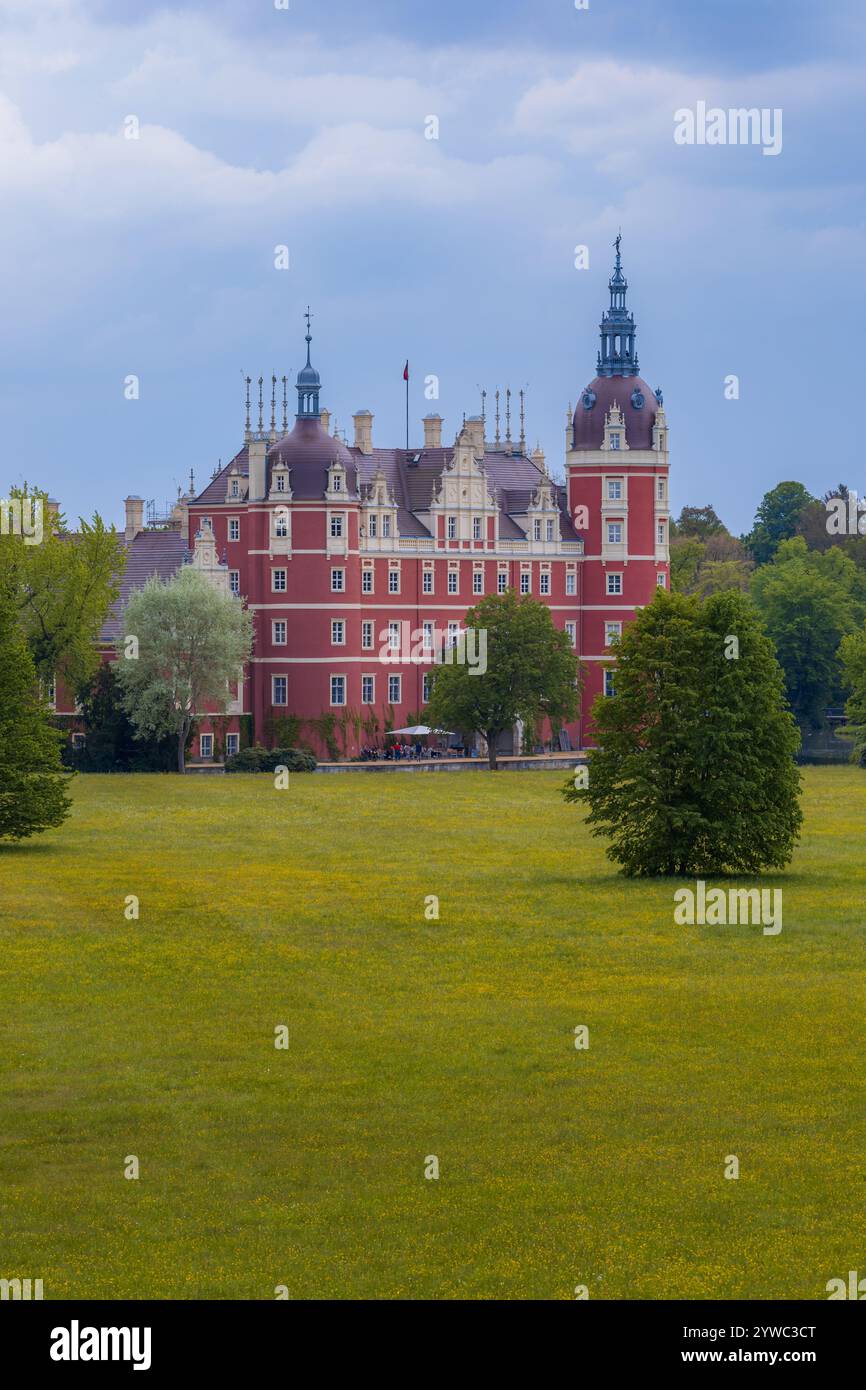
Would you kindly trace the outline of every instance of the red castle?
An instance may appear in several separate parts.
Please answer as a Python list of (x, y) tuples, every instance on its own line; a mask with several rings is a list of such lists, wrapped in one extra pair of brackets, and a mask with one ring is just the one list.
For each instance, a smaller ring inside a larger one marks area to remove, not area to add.
[[(141, 498), (126, 498), (127, 567), (120, 604), (102, 632), (107, 655), (120, 632), (124, 599), (151, 574), (167, 577), (189, 562), (244, 601), (255, 618), (254, 652), (226, 715), (199, 717), (192, 753), (204, 760), (239, 747), (244, 716), (256, 742), (280, 742), (280, 718), (291, 715), (304, 721), (303, 741), (327, 754), (309, 722), (333, 713), (348, 757), (375, 739), (359, 729), (377, 719), (380, 733), (422, 716), (436, 642), (454, 640), (469, 607), (482, 596), (512, 589), (548, 604), (555, 624), (569, 632), (584, 668), (581, 716), (566, 732), (573, 748), (592, 742), (590, 709), (597, 692), (612, 685), (610, 643), (669, 576), (668, 429), (660, 390), (653, 392), (638, 374), (634, 318), (628, 307), (618, 236), (609, 307), (601, 317), (597, 375), (583, 391), (566, 427), (565, 486), (550, 479), (542, 451), (525, 452), (522, 394), (520, 436), (512, 439), (510, 393), (506, 394), (505, 433), (501, 436), (500, 393), (496, 393), (495, 434), (490, 441), (485, 414), (465, 420), (452, 445), (442, 445), (442, 418), (427, 414), (421, 448), (379, 447), (373, 443), (373, 416), (366, 409), (355, 414), (352, 446), (331, 433), (329, 414), (320, 407), (321, 377), (310, 361), (310, 319), (307, 313), (307, 359), (295, 382), (298, 400), (294, 427), (288, 431), (285, 377), (281, 431), (276, 422), (276, 377), (272, 378), (270, 427), (266, 429), (260, 377), (257, 429), (250, 425), (249, 378), (244, 446), (201, 493), (180, 499), (169, 525), (145, 527)], [(519, 728), (502, 737), (500, 752), (519, 752)]]

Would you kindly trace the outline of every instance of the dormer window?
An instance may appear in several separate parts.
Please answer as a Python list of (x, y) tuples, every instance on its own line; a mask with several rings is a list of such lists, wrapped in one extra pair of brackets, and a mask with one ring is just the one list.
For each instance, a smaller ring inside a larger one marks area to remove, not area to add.
[(391, 524), (390, 526), (391, 518), (388, 514), (382, 516), (382, 536), (386, 538), (390, 537), (391, 531)]
[(614, 450), (620, 450), (620, 433), (616, 431), (610, 433), (610, 448)]
[(377, 535), (377, 519), (376, 515), (371, 515), (369, 519), (368, 532), (370, 538), (375, 538)]
[(276, 476), (276, 491), (281, 492), (285, 492), (286, 488), (286, 479), (285, 474), (279, 472)]
[(339, 473), (334, 473), (332, 476), (332, 490), (337, 492), (342, 490), (342, 479)]
[(554, 523), (552, 519), (549, 519), (546, 524), (546, 538), (548, 542), (552, 542), (554, 539)]
[(239, 484), (237, 478), (231, 480), (231, 496), (235, 498), (239, 496)]
[(541, 541), (541, 524), (540, 520), (535, 520), (534, 525), (534, 539), (537, 543)]

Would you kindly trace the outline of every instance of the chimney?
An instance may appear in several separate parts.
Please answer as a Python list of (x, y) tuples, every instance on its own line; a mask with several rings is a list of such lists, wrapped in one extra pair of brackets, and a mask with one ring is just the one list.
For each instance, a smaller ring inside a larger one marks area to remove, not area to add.
[(371, 454), (373, 450), (372, 437), (372, 429), (373, 415), (367, 410), (361, 410), (353, 415), (354, 427), (354, 446), (365, 454)]
[(256, 501), (264, 499), (265, 495), (266, 469), (266, 457), (268, 446), (267, 438), (254, 438), (249, 441), (248, 451), (249, 484), (248, 501)]
[(545, 472), (545, 454), (538, 443), (532, 454), (532, 461), (536, 463), (541, 470)]
[(326, 433), (330, 433), (330, 411), (324, 408), (320, 410), (320, 418), (322, 427)]
[(484, 429), (484, 419), (480, 416), (473, 416), (466, 419), (466, 429), (476, 458), (482, 458), (485, 450)]
[(133, 494), (125, 499), (126, 522), (125, 527), (125, 537), (127, 544), (131, 543), (139, 532), (143, 531), (144, 500)]
[(424, 417), (423, 421), (424, 433), (424, 448), (441, 448), (442, 417), (436, 413), (431, 413)]
[(56, 523), (59, 515), (59, 502), (55, 499), (49, 497), (46, 501), (46, 509), (48, 516), (49, 524), (52, 530)]

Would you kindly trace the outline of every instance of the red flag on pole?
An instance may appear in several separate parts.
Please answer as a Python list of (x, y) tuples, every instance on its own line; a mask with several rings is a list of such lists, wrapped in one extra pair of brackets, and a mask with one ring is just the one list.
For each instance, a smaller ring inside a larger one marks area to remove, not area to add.
[(403, 376), (404, 381), (409, 381), (409, 364), (407, 359), (404, 369)]

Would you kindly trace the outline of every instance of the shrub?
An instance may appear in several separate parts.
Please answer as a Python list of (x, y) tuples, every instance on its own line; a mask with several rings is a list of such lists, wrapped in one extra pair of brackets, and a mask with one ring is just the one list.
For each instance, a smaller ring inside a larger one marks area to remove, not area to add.
[(225, 763), (225, 772), (230, 773), (274, 772), (277, 766), (285, 766), (289, 772), (314, 772), (317, 764), (314, 756), (309, 751), (293, 748), (267, 749), (258, 744), (241, 750), (227, 759)]

